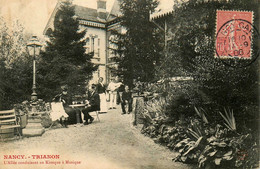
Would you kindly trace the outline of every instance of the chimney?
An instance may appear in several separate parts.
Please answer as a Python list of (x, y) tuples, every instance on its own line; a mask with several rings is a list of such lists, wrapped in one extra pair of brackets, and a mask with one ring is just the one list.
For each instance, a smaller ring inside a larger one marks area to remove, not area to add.
[(97, 11), (98, 15), (97, 18), (102, 21), (103, 20), (107, 19), (106, 18), (106, 0), (97, 0)]

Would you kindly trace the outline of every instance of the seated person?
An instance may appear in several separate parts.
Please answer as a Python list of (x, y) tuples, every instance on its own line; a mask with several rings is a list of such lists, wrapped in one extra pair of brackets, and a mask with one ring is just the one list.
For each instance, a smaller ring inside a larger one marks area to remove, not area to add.
[(51, 107), (52, 113), (51, 111), (50, 118), (53, 120), (51, 121), (55, 121), (60, 122), (60, 123), (62, 126), (67, 128), (68, 126), (67, 127), (68, 116), (64, 109), (64, 108), (61, 102), (53, 102), (51, 103)]
[[(68, 122), (67, 120), (66, 125), (69, 124), (76, 124), (77, 122), (76, 117), (76, 113), (79, 113), (76, 111), (80, 111), (80, 110), (69, 107), (69, 105), (72, 105), (72, 98), (68, 93), (68, 89), (66, 85), (61, 87), (62, 89), (62, 93), (58, 95), (55, 96), (53, 100), (54, 101), (61, 101), (63, 104), (64, 109), (66, 113), (67, 113), (69, 117), (68, 118)], [(80, 116), (80, 123), (82, 123), (81, 114)]]
[(122, 94), (122, 103), (121, 101), (122, 114), (126, 114), (126, 112), (125, 107), (128, 102), (128, 113), (129, 115), (131, 111), (132, 113), (132, 101), (133, 103), (132, 99), (132, 95), (131, 91), (130, 91), (128, 86), (126, 85), (125, 84), (125, 89)]
[[(89, 112), (96, 111), (100, 110), (100, 98), (98, 93), (97, 92), (96, 87), (93, 83), (90, 91), (88, 95), (89, 106), (83, 109), (82, 111), (84, 115), (84, 121), (85, 119), (84, 125), (88, 125), (90, 123), (93, 123), (91, 122), (95, 119), (93, 117), (89, 115)], [(89, 119), (91, 121), (89, 122), (88, 121)]]

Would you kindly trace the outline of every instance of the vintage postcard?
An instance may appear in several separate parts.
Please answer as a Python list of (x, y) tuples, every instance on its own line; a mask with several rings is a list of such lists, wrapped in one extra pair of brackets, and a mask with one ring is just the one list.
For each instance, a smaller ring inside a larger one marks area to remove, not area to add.
[(259, 168), (259, 43), (260, 15), (259, 0), (0, 0), (0, 169), (166, 169), (221, 168), (225, 169), (246, 168)]

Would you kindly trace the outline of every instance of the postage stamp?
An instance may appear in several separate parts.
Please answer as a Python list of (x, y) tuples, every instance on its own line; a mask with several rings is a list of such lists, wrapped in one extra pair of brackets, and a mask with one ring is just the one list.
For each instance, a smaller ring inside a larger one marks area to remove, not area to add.
[(215, 57), (222, 58), (220, 59), (227, 58), (234, 58), (247, 59), (251, 59), (251, 54), (252, 50), (251, 48), (252, 44), (252, 40), (253, 24), (252, 26), (253, 18), (253, 12), (247, 11), (231, 11), (217, 10), (216, 31), (216, 41), (215, 46), (216, 50)]

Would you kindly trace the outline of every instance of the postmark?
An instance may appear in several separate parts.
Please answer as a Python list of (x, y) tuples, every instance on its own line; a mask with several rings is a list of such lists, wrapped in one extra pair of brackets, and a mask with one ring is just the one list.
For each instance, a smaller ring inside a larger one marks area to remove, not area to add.
[(229, 11), (217, 11), (217, 18), (216, 31), (217, 29), (216, 37), (216, 41), (215, 45), (216, 49), (216, 57), (222, 58), (232, 58), (251, 59), (251, 51), (252, 33), (253, 29), (252, 28), (252, 24), (253, 12)]
[(260, 38), (258, 31), (253, 24), (253, 12), (245, 11), (222, 11), (217, 10), (216, 29), (215, 53), (215, 58), (219, 58), (222, 62), (224, 64), (228, 66), (235, 67), (244, 67), (248, 66), (254, 62), (258, 58), (259, 54), (259, 50), (256, 45), (253, 45), (253, 41), (259, 40)]

